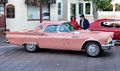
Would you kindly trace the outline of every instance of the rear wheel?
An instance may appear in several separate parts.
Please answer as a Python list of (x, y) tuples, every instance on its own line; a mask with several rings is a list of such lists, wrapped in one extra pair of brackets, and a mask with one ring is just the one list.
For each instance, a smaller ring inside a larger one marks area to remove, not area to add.
[(99, 44), (94, 42), (90, 42), (88, 43), (87, 43), (85, 47), (86, 51), (86, 53), (89, 55), (87, 56), (95, 57), (100, 55), (102, 50), (101, 49)]
[(29, 52), (37, 52), (39, 48), (38, 47), (37, 45), (33, 44), (26, 44), (25, 46), (25, 50)]

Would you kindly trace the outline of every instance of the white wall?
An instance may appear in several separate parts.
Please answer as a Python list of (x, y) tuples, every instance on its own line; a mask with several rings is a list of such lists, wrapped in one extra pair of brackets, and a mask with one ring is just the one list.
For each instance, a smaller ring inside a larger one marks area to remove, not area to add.
[(22, 31), (24, 29), (33, 29), (38, 25), (40, 24), (39, 21), (27, 21), (27, 6), (24, 1), (26, 0), (8, 0), (7, 6), (8, 4), (12, 4), (15, 5), (15, 18), (7, 18), (6, 21), (7, 25), (6, 23), (6, 28), (9, 29), (11, 30), (9, 31)]
[(98, 15), (99, 19), (104, 18), (120, 18), (120, 11), (115, 11), (117, 12), (113, 11), (98, 11)]
[(50, 7), (50, 20), (59, 20), (58, 11), (58, 2), (62, 2), (62, 0), (56, 0), (56, 3), (55, 4), (51, 4)]
[(57, 15), (58, 11), (57, 4), (51, 4), (50, 7), (50, 20), (58, 20), (58, 13)]

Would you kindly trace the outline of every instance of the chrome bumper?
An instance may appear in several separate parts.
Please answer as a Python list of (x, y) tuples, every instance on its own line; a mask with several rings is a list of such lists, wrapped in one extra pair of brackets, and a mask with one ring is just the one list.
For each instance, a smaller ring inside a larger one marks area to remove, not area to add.
[(114, 47), (114, 43), (110, 43), (112, 44), (103, 45), (100, 47), (104, 50), (109, 50)]
[(4, 42), (9, 44), (11, 42), (7, 40), (4, 40), (6, 41)]

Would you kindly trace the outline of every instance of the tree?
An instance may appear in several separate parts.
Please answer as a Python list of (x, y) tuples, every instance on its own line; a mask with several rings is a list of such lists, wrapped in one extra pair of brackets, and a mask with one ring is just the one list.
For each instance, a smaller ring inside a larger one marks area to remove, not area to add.
[(115, 4), (115, 11), (120, 11), (120, 4), (116, 3), (118, 4)]
[(50, 3), (49, 2), (49, 0), (34, 0), (36, 4), (36, 5), (40, 5), (41, 1), (43, 5), (46, 4)]
[(85, 1), (89, 1), (87, 2), (92, 1), (93, 5), (92, 3), (93, 8), (93, 12), (94, 20), (98, 19), (98, 10), (102, 11), (101, 10), (103, 11), (108, 10), (106, 11), (112, 10), (112, 7), (111, 0), (83, 0)]

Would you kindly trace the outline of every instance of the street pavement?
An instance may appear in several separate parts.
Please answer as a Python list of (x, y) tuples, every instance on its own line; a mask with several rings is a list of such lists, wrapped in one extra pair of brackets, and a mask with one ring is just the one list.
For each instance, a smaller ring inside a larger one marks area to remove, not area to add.
[(89, 57), (83, 52), (66, 51), (56, 50), (49, 50), (43, 49), (41, 50), (37, 53), (29, 53), (24, 50), (24, 47), (20, 46), (10, 45), (2, 41), (5, 40), (5, 34), (2, 34), (0, 38), (1, 39), (0, 42), (0, 71), (120, 71), (120, 46), (117, 46), (111, 50), (107, 51), (104, 52), (102, 56), (94, 58), (90, 57)]

